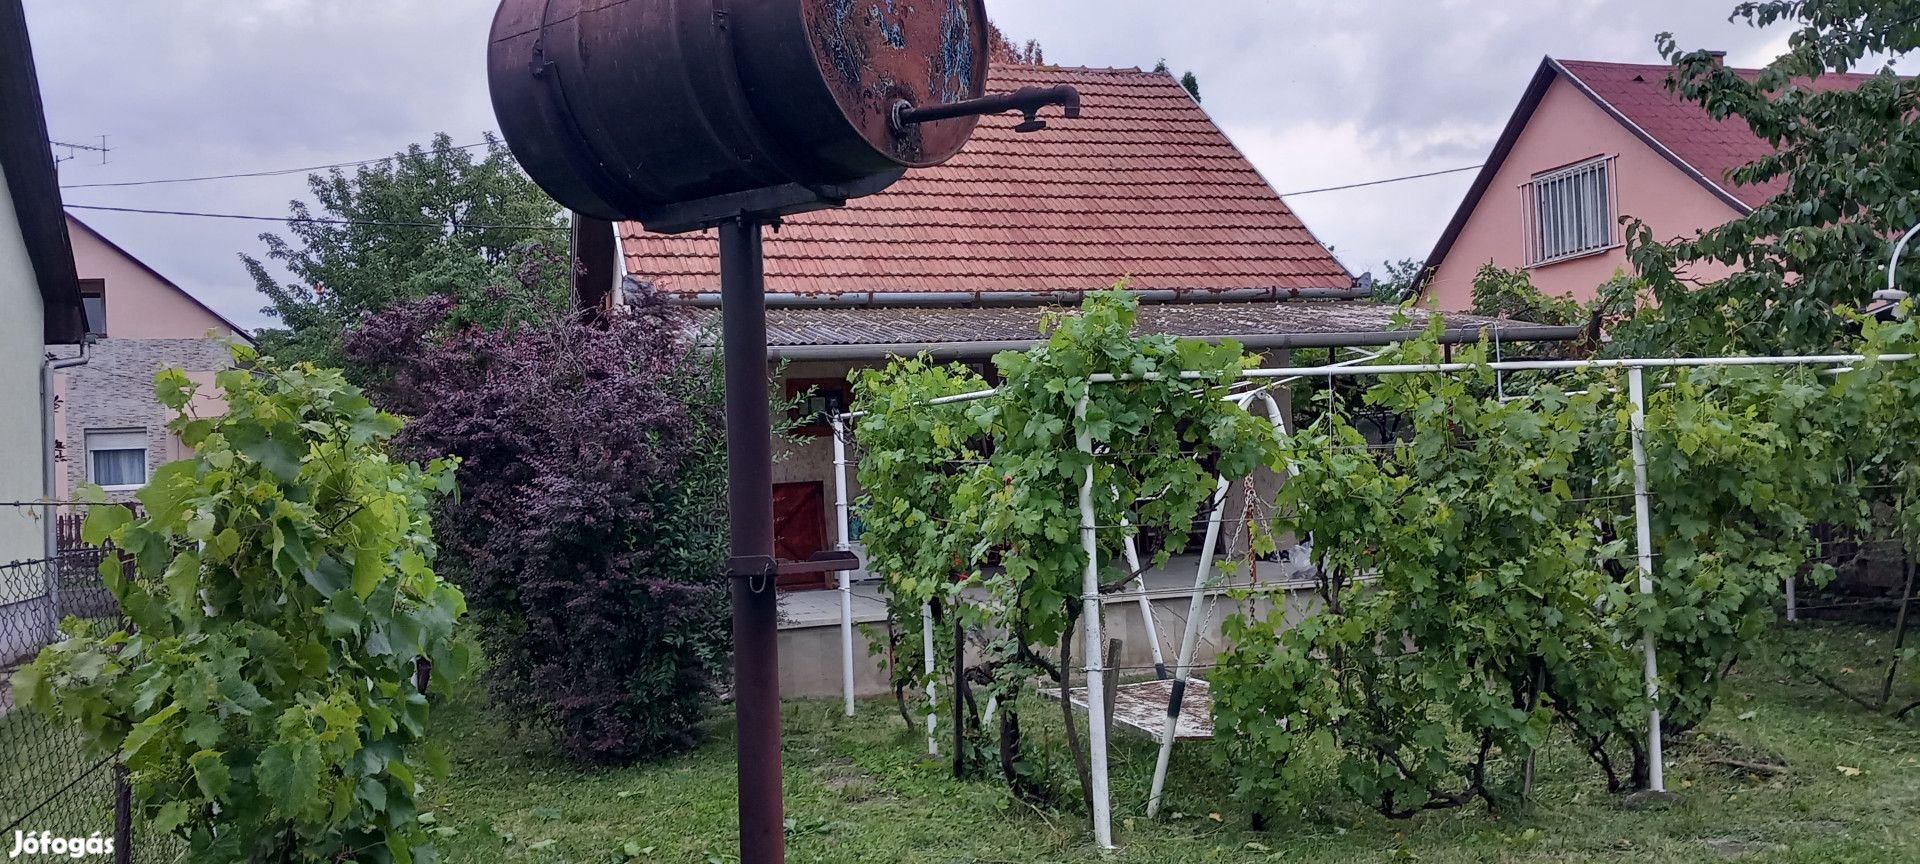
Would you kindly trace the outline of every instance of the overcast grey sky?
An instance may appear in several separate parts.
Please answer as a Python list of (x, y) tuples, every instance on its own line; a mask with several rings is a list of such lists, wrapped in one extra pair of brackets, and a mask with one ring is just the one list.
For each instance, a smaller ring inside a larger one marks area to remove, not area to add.
[[(1670, 29), (1684, 45), (1729, 50), (1736, 65), (1760, 65), (1783, 49), (1785, 30), (1756, 31), (1726, 21), (1731, 0), (987, 0), (991, 14), (1012, 36), (1041, 40), (1050, 62), (1069, 65), (1150, 67), (1159, 57), (1199, 75), (1207, 110), (1281, 193), (1469, 165), (1483, 159), (1541, 57), (1654, 62), (1653, 35)], [(87, 154), (62, 165), (62, 183), (81, 184), (278, 169), (378, 157), (444, 130), (464, 144), (495, 128), (484, 82), (484, 42), (494, 3), (484, 0), (26, 0), (52, 135), (85, 143), (104, 133), (114, 150), (105, 166)], [(1428, 252), (1471, 179), (1471, 173), (1288, 199), (1312, 230), (1356, 272)], [(236, 254), (261, 250), (255, 235), (276, 225), (162, 216), (80, 212), (82, 219), (244, 326), (270, 324)], [(67, 203), (277, 215), (306, 190), (303, 176), (120, 188), (68, 189)]]

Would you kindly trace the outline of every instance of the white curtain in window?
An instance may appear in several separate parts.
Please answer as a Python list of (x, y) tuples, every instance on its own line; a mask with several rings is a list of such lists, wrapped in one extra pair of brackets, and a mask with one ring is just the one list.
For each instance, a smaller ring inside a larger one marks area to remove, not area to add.
[(146, 434), (142, 432), (114, 432), (110, 433), (89, 433), (86, 438), (90, 464), (90, 479), (98, 485), (111, 487), (143, 485), (147, 480), (147, 467)]
[(93, 450), (93, 481), (102, 486), (123, 486), (142, 485), (145, 481), (145, 452), (136, 450)]

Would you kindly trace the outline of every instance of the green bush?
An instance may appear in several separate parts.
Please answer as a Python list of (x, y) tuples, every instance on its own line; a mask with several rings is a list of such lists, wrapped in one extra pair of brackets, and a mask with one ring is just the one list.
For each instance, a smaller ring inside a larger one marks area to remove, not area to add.
[(430, 505), (454, 488), (451, 462), (422, 467), (390, 461), (385, 448), (401, 421), (377, 410), (336, 371), (278, 364), (235, 351), (243, 367), (217, 376), (230, 406), (222, 417), (196, 418), (189, 409), (195, 387), (179, 369), (156, 375), (157, 396), (179, 415), (169, 426), (197, 455), (159, 468), (139, 496), (147, 515), (100, 503), (89, 511), (84, 538), (123, 550), (134, 571), (125, 573), (120, 556), (106, 557), (101, 572), (131, 626), (104, 636), (81, 635), (50, 647), (15, 677), (15, 689), (36, 709), (79, 726), (101, 750), (119, 748), (131, 773), (136, 803), (155, 830), (186, 837), (196, 862), (345, 861), (408, 864), (435, 860), (428, 831), (416, 817), (423, 777), (444, 772), (444, 761), (426, 742), (430, 703), (414, 682), (416, 658), (431, 659), (437, 687), (461, 677), (471, 658), (452, 632), (466, 605), (460, 591), (435, 576)]

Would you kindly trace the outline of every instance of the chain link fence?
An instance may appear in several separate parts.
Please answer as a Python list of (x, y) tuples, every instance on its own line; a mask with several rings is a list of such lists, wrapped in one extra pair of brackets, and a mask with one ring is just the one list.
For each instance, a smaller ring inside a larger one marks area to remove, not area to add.
[[(25, 837), (89, 841), (78, 855), (66, 851), (69, 860), (111, 861), (115, 864), (167, 864), (183, 859), (186, 845), (179, 837), (147, 833), (131, 807), (130, 790), (117, 753), (102, 753), (88, 746), (80, 730), (54, 721), (18, 702), (12, 690), (12, 674), (47, 646), (67, 637), (63, 627), (77, 618), (103, 628), (122, 626), (117, 605), (100, 580), (98, 566), (105, 551), (80, 543), (78, 514), (50, 514), (56, 521), (58, 554), (52, 558), (0, 565), (0, 767), (0, 854), (11, 854)], [(103, 851), (111, 838), (112, 853)]]

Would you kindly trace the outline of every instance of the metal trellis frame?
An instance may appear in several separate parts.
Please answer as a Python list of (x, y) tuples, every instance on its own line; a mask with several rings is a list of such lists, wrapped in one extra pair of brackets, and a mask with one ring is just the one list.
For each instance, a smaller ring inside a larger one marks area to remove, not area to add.
[[(1626, 370), (1632, 409), (1629, 432), (1634, 466), (1634, 509), (1638, 587), (1643, 594), (1652, 594), (1658, 577), (1651, 537), (1651, 500), (1647, 476), (1645, 371), (1651, 369), (1799, 366), (1821, 366), (1833, 373), (1863, 362), (1913, 362), (1919, 354), (1830, 354), (1806, 356), (1779, 356), (1496, 361), (1492, 363), (1436, 363), (1360, 365), (1364, 360), (1316, 366), (1248, 369), (1238, 373), (1242, 380), (1273, 382), (1225, 397), (1244, 405), (1262, 398), (1282, 435), (1292, 435), (1291, 423), (1269, 391), (1285, 382), (1303, 379), (1422, 374), (1448, 374), (1490, 369), (1496, 372)], [(1082, 595), (1094, 807), (1095, 840), (1102, 848), (1112, 848), (1110, 792), (1107, 781), (1108, 760), (1104, 701), (1091, 695), (1102, 692), (1105, 676), (1116, 669), (1103, 660), (1101, 616), (1105, 598), (1099, 592), (1096, 531), (1102, 528), (1094, 518), (1091, 470), (1080, 491), (1083, 545), (1088, 555)], [(1192, 673), (1200, 606), (1205, 600), (1231, 478), (1221, 477), (1189, 604), (1181, 651), (1173, 666), (1174, 681), (1166, 733), (1160, 736), (1160, 751), (1148, 806), (1149, 816), (1159, 809), (1185, 682)], [(1649, 718), (1650, 785), (1654, 791), (1664, 791), (1664, 757), (1658, 706), (1659, 685), (1655, 635), (1649, 630), (1643, 637), (1645, 688), (1653, 704)], [(836, 443), (836, 480), (843, 527), (846, 521), (844, 444)], [(953, 404), (992, 398), (996, 388), (928, 400), (927, 405)], [(1087, 402), (1083, 396), (1075, 416), (1080, 449), (1097, 456), (1083, 420)], [(1144, 380), (1162, 380), (1162, 376), (1090, 375), (1092, 385)], [(851, 652), (850, 594), (843, 594), (843, 651)], [(929, 684), (928, 752), (934, 752), (935, 694)], [(833, 418), (838, 433), (866, 412), (850, 412)], [(851, 693), (851, 653), (842, 658), (846, 686)], [(1212, 377), (1194, 371), (1177, 376), (1191, 381)]]

